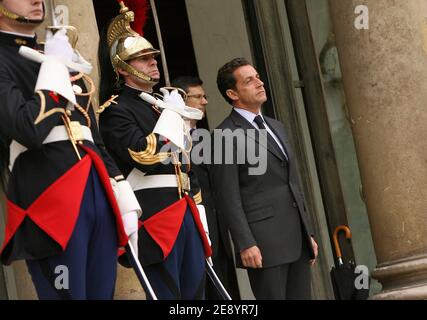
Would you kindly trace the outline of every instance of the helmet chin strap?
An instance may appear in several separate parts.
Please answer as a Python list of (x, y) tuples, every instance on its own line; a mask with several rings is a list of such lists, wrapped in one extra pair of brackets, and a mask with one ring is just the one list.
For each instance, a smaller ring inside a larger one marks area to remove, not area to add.
[(0, 5), (0, 13), (1, 13), (6, 17), (12, 20), (14, 20), (21, 23), (28, 24), (40, 24), (44, 21), (45, 15), (46, 12), (44, 2), (43, 4), (43, 18), (41, 19), (31, 19), (27, 17), (19, 15), (8, 10), (4, 7), (5, 6)]
[(125, 61), (124, 61), (117, 55), (113, 58), (114, 62), (114, 65), (118, 65), (117, 66), (122, 68), (130, 74), (148, 83), (155, 84), (156, 84), (161, 80), (159, 79), (155, 79), (140, 71), (136, 69), (129, 64)]

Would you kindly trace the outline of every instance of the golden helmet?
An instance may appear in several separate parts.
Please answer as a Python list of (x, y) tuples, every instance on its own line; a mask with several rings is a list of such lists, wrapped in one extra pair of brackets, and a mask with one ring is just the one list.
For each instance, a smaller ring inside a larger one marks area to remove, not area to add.
[(130, 66), (127, 62), (128, 61), (138, 57), (151, 54), (152, 55), (156, 55), (160, 54), (160, 51), (154, 48), (151, 43), (131, 28), (130, 23), (134, 21), (135, 17), (134, 12), (129, 10), (124, 4), (122, 0), (120, 3), (121, 7), (120, 13), (110, 24), (107, 31), (107, 41), (109, 48), (111, 62), (117, 73), (117, 68), (122, 68), (131, 74), (146, 81), (152, 82), (156, 82), (158, 81)]

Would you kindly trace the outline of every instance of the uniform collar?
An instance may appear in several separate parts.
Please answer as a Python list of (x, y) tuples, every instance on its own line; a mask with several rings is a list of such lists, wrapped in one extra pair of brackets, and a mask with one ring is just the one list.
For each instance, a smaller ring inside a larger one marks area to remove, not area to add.
[(130, 92), (132, 92), (139, 95), (140, 94), (143, 92), (145, 92), (151, 95), (153, 95), (153, 92), (151, 92), (134, 87), (131, 86), (127, 84), (124, 85), (124, 90)]
[(3, 45), (7, 45), (16, 47), (20, 47), (22, 45), (29, 46), (27, 47), (35, 48), (37, 45), (37, 36), (26, 35), (18, 33), (14, 33), (10, 32), (0, 31), (0, 44)]

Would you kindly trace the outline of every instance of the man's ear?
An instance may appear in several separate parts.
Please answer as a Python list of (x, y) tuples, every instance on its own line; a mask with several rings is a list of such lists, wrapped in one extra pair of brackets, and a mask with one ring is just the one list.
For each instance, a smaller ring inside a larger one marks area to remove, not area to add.
[(121, 68), (117, 68), (117, 71), (119, 75), (125, 76), (129, 76), (130, 74), (125, 70)]
[(228, 89), (226, 92), (226, 94), (231, 100), (235, 101), (239, 100), (239, 97), (236, 91), (232, 89)]

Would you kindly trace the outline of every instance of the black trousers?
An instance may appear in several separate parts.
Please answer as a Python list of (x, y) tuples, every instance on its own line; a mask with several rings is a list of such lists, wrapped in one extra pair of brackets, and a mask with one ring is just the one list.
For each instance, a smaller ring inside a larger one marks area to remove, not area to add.
[(248, 269), (248, 275), (253, 293), (257, 300), (311, 300), (311, 270), (309, 253), (306, 241), (303, 241), (302, 250), (300, 257), (297, 261), (290, 263), (268, 268), (254, 269)]

